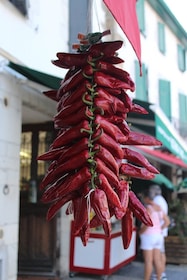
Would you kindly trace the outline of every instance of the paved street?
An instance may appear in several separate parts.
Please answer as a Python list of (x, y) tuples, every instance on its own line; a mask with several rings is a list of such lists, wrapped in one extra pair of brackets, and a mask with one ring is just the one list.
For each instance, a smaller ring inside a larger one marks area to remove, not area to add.
[[(63, 279), (65, 280), (69, 279), (80, 280), (90, 280), (101, 279), (106, 280), (104, 279), (113, 280), (142, 280), (143, 278), (143, 263), (141, 262), (137, 262), (135, 261), (125, 266), (111, 275), (107, 276), (91, 275), (80, 273), (75, 274), (72, 278)], [(168, 263), (166, 272), (167, 274), (168, 280), (187, 280), (187, 266), (181, 265), (169, 265)]]

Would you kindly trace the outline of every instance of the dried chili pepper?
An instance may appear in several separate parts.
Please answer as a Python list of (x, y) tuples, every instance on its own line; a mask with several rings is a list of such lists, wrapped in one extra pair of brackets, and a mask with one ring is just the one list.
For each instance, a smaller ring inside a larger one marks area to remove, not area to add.
[(107, 149), (100, 145), (96, 144), (93, 149), (97, 151), (97, 157), (104, 162), (105, 162), (105, 163), (118, 177), (119, 173), (119, 167), (117, 162), (112, 153)]
[(71, 175), (67, 175), (65, 178), (65, 180), (61, 179), (57, 180), (54, 184), (50, 185), (44, 192), (42, 195), (42, 201), (44, 202), (48, 202), (61, 198), (69, 193), (73, 191), (78, 190), (87, 182), (91, 179), (91, 175), (89, 170), (88, 167), (83, 167), (75, 173)]
[(62, 206), (63, 206), (69, 201), (73, 199), (77, 196), (77, 192), (72, 192), (70, 193), (69, 193), (65, 196), (54, 202), (49, 208), (47, 212), (47, 216), (46, 217), (48, 221), (52, 219), (55, 216)]
[(156, 175), (145, 168), (143, 167), (139, 167), (129, 163), (122, 163), (120, 167), (120, 172), (123, 176), (124, 175), (141, 179), (153, 179), (155, 176)]
[(108, 168), (103, 161), (102, 161), (98, 158), (94, 159), (96, 160), (96, 169), (98, 172), (99, 173), (104, 174), (108, 180), (110, 182), (111, 186), (118, 187), (119, 183), (119, 180), (115, 173)]
[(78, 139), (82, 138), (86, 136), (88, 136), (90, 129), (89, 123), (87, 120), (83, 120), (81, 123), (66, 130), (60, 134), (59, 134), (57, 138), (53, 141), (52, 146), (54, 148), (60, 147), (71, 143), (72, 142), (76, 139)]
[(128, 139), (126, 142), (126, 145), (138, 145), (155, 146), (161, 146), (162, 144), (163, 143), (154, 137), (153, 136), (138, 132), (132, 131), (130, 131)]
[(104, 191), (107, 197), (109, 203), (114, 207), (120, 208), (121, 210), (122, 206), (120, 202), (119, 198), (117, 194), (111, 186), (111, 185), (105, 175), (101, 173), (101, 175), (100, 173), (98, 177), (99, 181), (99, 184), (100, 188)]
[(141, 154), (131, 149), (127, 148), (123, 148), (124, 154), (124, 158), (130, 162), (133, 163), (137, 164), (144, 167), (149, 171), (153, 173), (158, 174), (159, 172), (155, 167), (151, 165), (147, 159)]
[(138, 219), (143, 222), (146, 226), (153, 226), (153, 223), (146, 208), (145, 207), (138, 198), (133, 191), (129, 191), (129, 207), (136, 217)]
[(98, 127), (100, 127), (117, 142), (119, 143), (123, 143), (127, 140), (127, 136), (123, 134), (119, 127), (110, 122), (109, 123), (109, 119), (105, 118), (102, 116), (97, 114), (95, 118), (95, 123), (96, 123)]
[(136, 90), (133, 82), (130, 78), (126, 78), (126, 80), (124, 81), (122, 81), (116, 78), (98, 71), (94, 73), (94, 80), (97, 84), (99, 86), (115, 89), (115, 88), (126, 89), (126, 90), (128, 89), (132, 91)]
[(122, 238), (123, 244), (123, 248), (126, 249), (129, 247), (132, 236), (133, 230), (133, 216), (132, 212), (128, 207), (126, 213), (122, 218), (121, 221)]
[(117, 219), (121, 219), (125, 214), (127, 210), (129, 199), (129, 183), (127, 181), (123, 180), (122, 179), (119, 183), (119, 187), (116, 190), (116, 192), (118, 196), (121, 203), (122, 208), (115, 207), (114, 210), (115, 215)]
[[(111, 152), (114, 156), (115, 157), (121, 159), (123, 158), (123, 151), (119, 144), (117, 143), (116, 142), (112, 137), (107, 134), (108, 133), (103, 132), (100, 136), (96, 142), (96, 143), (100, 144)], [(95, 133), (93, 136), (93, 137), (97, 137), (98, 135), (98, 133)]]
[(91, 205), (100, 221), (102, 224), (106, 236), (110, 236), (111, 232), (110, 211), (109, 213), (109, 211), (107, 198), (105, 193), (103, 190), (96, 188), (90, 195), (90, 197)]

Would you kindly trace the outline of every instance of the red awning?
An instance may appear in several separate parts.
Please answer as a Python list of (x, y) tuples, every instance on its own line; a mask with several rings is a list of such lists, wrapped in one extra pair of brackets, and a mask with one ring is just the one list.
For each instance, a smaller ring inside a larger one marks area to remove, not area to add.
[(158, 161), (163, 163), (167, 165), (174, 166), (178, 166), (184, 168), (182, 169), (187, 169), (187, 164), (186, 164), (179, 158), (172, 154), (164, 152), (159, 150), (155, 150), (145, 147), (136, 146), (138, 150), (150, 158), (158, 160)]

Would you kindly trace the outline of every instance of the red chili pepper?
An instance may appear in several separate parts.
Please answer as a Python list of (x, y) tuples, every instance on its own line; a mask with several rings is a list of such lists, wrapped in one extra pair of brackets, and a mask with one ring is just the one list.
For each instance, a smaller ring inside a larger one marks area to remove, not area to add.
[(133, 191), (129, 191), (129, 207), (134, 214), (137, 219), (138, 219), (147, 226), (151, 227), (152, 225), (153, 227), (153, 223), (146, 208), (145, 207), (138, 198)]
[(104, 174), (99, 174), (98, 178), (100, 183), (99, 182), (99, 187), (104, 191), (107, 197), (109, 204), (113, 207), (117, 207), (121, 209), (122, 207), (122, 205), (121, 204), (118, 196), (114, 190), (111, 186), (108, 180)]
[(42, 201), (45, 202), (49, 202), (60, 198), (64, 196), (73, 191), (78, 190), (87, 182), (91, 179), (91, 175), (89, 170), (87, 167), (83, 167), (75, 173), (71, 175), (67, 175), (64, 180), (62, 179), (60, 179), (46, 189), (42, 195)]
[(147, 159), (141, 154), (131, 149), (127, 148), (123, 148), (124, 154), (124, 159), (128, 160), (129, 162), (137, 164), (144, 167), (148, 170), (153, 173), (158, 174), (159, 172), (155, 167), (151, 165)]
[(111, 136), (115, 141), (119, 143), (123, 143), (127, 140), (127, 136), (123, 134), (121, 130), (114, 124), (108, 121), (110, 119), (108, 119), (97, 114), (95, 118), (95, 123), (104, 130), (104, 132)]
[(97, 158), (95, 159), (97, 164), (96, 166), (96, 170), (100, 173), (105, 175), (112, 187), (116, 187), (116, 189), (119, 185), (119, 180), (115, 173), (108, 168), (105, 164), (106, 163), (102, 162), (99, 158)]
[(105, 57), (105, 55), (102, 59), (102, 60), (112, 64), (119, 64), (124, 62), (124, 60), (116, 56), (111, 56)]
[(75, 157), (72, 157), (71, 160), (61, 163), (63, 164), (58, 164), (56, 168), (51, 171), (53, 172), (51, 172), (46, 175), (42, 181), (42, 184), (47, 186), (48, 185), (53, 183), (54, 181), (59, 179), (67, 173), (81, 168), (81, 167), (86, 166), (87, 162), (87, 159), (90, 157), (89, 154), (88, 150), (85, 150), (81, 152)]
[(139, 167), (129, 163), (122, 163), (120, 167), (120, 172), (123, 176), (124, 175), (141, 179), (149, 180), (154, 178), (155, 176), (155, 174), (149, 171), (145, 168), (143, 167)]
[(122, 81), (116, 78), (109, 75), (105, 74), (101, 72), (95, 72), (94, 74), (94, 78), (95, 84), (96, 82), (98, 86), (100, 86), (115, 89), (115, 88), (126, 89), (126, 90), (128, 89), (132, 91), (136, 90), (135, 89), (134, 83), (129, 79), (126, 79), (126, 81)]
[(130, 112), (144, 114), (148, 114), (148, 111), (144, 108), (138, 104), (132, 103), (132, 106)]
[(99, 96), (97, 97), (104, 99), (102, 100), (107, 100), (111, 102), (113, 105), (113, 111), (116, 112), (120, 112), (122, 113), (127, 112), (123, 102), (117, 97), (113, 95), (111, 95), (108, 91), (103, 88), (99, 87), (100, 88), (96, 88), (96, 93), (97, 93), (96, 97)]
[(57, 66), (60, 67), (67, 69), (74, 67), (80, 67), (87, 63), (87, 55), (86, 55), (83, 53), (69, 53), (59, 52), (55, 55), (58, 57), (58, 60), (52, 60), (52, 63)]
[(111, 230), (110, 214), (108, 206), (107, 198), (105, 193), (103, 190), (96, 188), (90, 195), (91, 207), (92, 207), (95, 213), (101, 222), (106, 236), (110, 236)]
[(129, 135), (130, 129), (126, 121), (120, 116), (114, 115), (109, 117), (107, 116), (108, 121), (114, 124), (116, 124), (123, 133), (125, 135)]
[(83, 246), (86, 246), (89, 239), (90, 233), (90, 226), (87, 221), (82, 227), (79, 232), (79, 235), (81, 239)]
[(100, 145), (96, 144), (94, 147), (94, 150), (98, 151), (97, 153), (97, 157), (104, 162), (105, 162), (105, 163), (118, 177), (119, 173), (119, 167), (117, 162), (112, 153), (108, 150), (107, 149)]
[(37, 159), (37, 160), (41, 160), (46, 161), (56, 160), (63, 154), (66, 149), (67, 148), (61, 147), (60, 148), (52, 149), (49, 150), (43, 154), (38, 156)]
[(132, 110), (132, 104), (133, 104), (131, 99), (128, 94), (127, 94), (125, 90), (122, 89), (120, 97), (124, 104), (128, 112)]
[(107, 57), (110, 56), (116, 55), (116, 51), (121, 48), (121, 47), (123, 43), (122, 41), (111, 41), (109, 42), (103, 42), (92, 45), (89, 50), (89, 55), (94, 58), (97, 58), (101, 56), (102, 55)]
[(60, 87), (58, 91), (58, 96), (56, 97), (60, 99), (63, 94), (79, 86), (80, 83), (85, 79), (82, 72), (82, 69), (81, 69), (76, 72), (76, 73), (69, 77), (70, 78), (64, 81), (65, 80), (63, 80)]
[(128, 145), (138, 145), (155, 146), (161, 146), (162, 144), (162, 142), (158, 140), (154, 137), (153, 136), (141, 133), (140, 132), (130, 131), (128, 140), (127, 140), (125, 144)]
[(49, 207), (46, 218), (47, 218), (48, 221), (52, 219), (57, 213), (60, 209), (62, 207), (69, 201), (73, 199), (77, 196), (77, 192), (73, 192), (69, 193), (65, 196), (56, 201)]
[(84, 224), (88, 222), (88, 215), (87, 202), (87, 198), (84, 197), (86, 196), (80, 196), (82, 197), (77, 197), (73, 199), (73, 207), (74, 217), (73, 230), (73, 234), (79, 234), (80, 231)]
[(133, 216), (132, 212), (128, 207), (126, 213), (121, 220), (121, 224), (122, 236), (123, 245), (124, 249), (127, 249), (129, 247), (132, 236), (133, 230)]
[(110, 94), (114, 96), (118, 96), (117, 97), (121, 95), (122, 89), (120, 88), (116, 88), (104, 87), (106, 91)]
[[(58, 129), (62, 127), (67, 127), (74, 126), (78, 125), (81, 121), (91, 118), (93, 118), (93, 112), (91, 112), (87, 106), (85, 107), (83, 107), (79, 110), (78, 110), (71, 115), (67, 116), (63, 118), (60, 118), (57, 116), (54, 117), (54, 125), (55, 129)], [(76, 114), (76, 119), (75, 117)]]
[(82, 101), (82, 98), (87, 91), (88, 91), (88, 93), (90, 88), (91, 90), (92, 86), (89, 81), (85, 80), (83, 80), (83, 81), (79, 86), (79, 87), (68, 92), (63, 95), (60, 100), (58, 104), (57, 111), (60, 111), (63, 107), (74, 104), (81, 99)]
[(121, 63), (124, 61), (123, 60), (115, 56), (114, 56), (117, 49), (121, 48), (123, 42), (121, 41), (115, 41), (113, 42), (104, 42), (96, 44), (91, 46), (88, 52), (84, 53), (70, 53), (58, 52), (57, 55), (58, 60), (52, 60), (52, 63), (57, 66), (60, 67), (67, 69), (74, 67), (81, 67), (86, 64), (88, 63), (89, 57), (97, 58), (98, 57), (103, 56), (103, 59), (109, 60), (112, 63)]
[(125, 214), (128, 206), (129, 198), (129, 183), (127, 181), (123, 180), (119, 181), (119, 186), (116, 190), (116, 192), (118, 196), (122, 206), (122, 208), (114, 208), (114, 212), (117, 219), (121, 219)]
[(54, 148), (60, 147), (64, 145), (70, 145), (72, 141), (77, 140), (84, 137), (88, 136), (88, 132), (86, 131), (90, 131), (89, 123), (86, 119), (79, 124), (64, 131), (53, 141), (52, 146)]
[(71, 104), (72, 105), (63, 106), (62, 108), (55, 116), (56, 119), (62, 119), (68, 117), (72, 114), (76, 114), (76, 112), (80, 110), (82, 108), (84, 108), (85, 111), (86, 105), (82, 100), (81, 98), (80, 100), (76, 102)]
[(71, 145), (71, 146), (66, 148), (65, 150), (64, 148), (64, 152), (62, 152), (60, 157), (59, 157), (57, 161), (59, 165), (60, 164), (68, 160), (70, 160), (75, 156), (76, 156), (81, 152), (89, 148), (88, 147), (89, 142), (88, 138), (85, 137)]
[(44, 91), (43, 94), (49, 98), (55, 101), (56, 101), (60, 100), (57, 98), (57, 90), (50, 90), (48, 91)]
[[(112, 137), (107, 134), (108, 133), (103, 132), (100, 136), (96, 142), (96, 143), (100, 144), (107, 149), (113, 154), (113, 156), (119, 159), (122, 159), (123, 157), (123, 151), (119, 144), (117, 143), (116, 142)], [(93, 136), (93, 138), (97, 137), (98, 135), (98, 133), (95, 133)]]
[(105, 73), (117, 78), (123, 81), (127, 79), (130, 79), (131, 81), (130, 74), (127, 72), (126, 71), (114, 66), (110, 63), (105, 62), (101, 60), (99, 60), (98, 62), (97, 60), (96, 66), (95, 66), (97, 70), (98, 70)]

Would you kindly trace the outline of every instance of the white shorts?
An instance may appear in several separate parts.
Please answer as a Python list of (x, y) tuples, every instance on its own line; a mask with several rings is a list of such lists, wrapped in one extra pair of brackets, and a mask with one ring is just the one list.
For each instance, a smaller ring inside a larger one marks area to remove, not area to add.
[(159, 249), (161, 250), (163, 249), (163, 245), (164, 239), (162, 235), (163, 234), (141, 234), (140, 237), (140, 249), (145, 250)]

